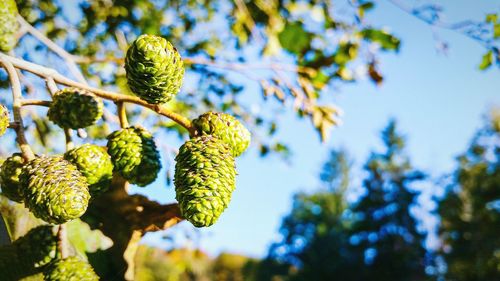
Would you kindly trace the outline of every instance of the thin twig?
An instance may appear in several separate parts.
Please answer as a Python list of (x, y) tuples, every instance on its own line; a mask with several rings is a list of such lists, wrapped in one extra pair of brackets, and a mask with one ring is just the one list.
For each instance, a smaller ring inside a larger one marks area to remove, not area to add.
[(66, 226), (65, 224), (61, 224), (58, 228), (57, 235), (58, 240), (57, 245), (58, 251), (59, 253), (61, 258), (64, 259), (68, 257), (68, 253), (67, 240)]
[(474, 22), (468, 20), (456, 23), (450, 23), (444, 22), (438, 19), (436, 20), (431, 20), (415, 12), (415, 9), (398, 0), (386, 0), (402, 11), (407, 13), (412, 16), (429, 25), (435, 27), (452, 31), (467, 37), (477, 42), (486, 47), (489, 47), (489, 42), (485, 41), (484, 39), (473, 34), (461, 31), (462, 28), (475, 24)]
[(18, 15), (17, 19), (23, 29), (25, 29), (33, 36), (44, 44), (51, 50), (59, 56), (65, 61), (68, 66), (69, 70), (76, 79), (81, 83), (86, 83), (86, 80), (78, 66), (75, 62), (76, 56), (72, 55), (48, 38), (25, 20), (22, 16)]
[[(183, 58), (184, 64), (189, 65), (203, 65), (212, 67), (217, 68), (230, 70), (239, 72), (243, 71), (254, 70), (271, 70), (280, 71), (301, 73), (310, 75), (314, 75), (317, 71), (313, 68), (305, 66), (300, 66), (291, 64), (271, 62), (272, 63), (249, 63), (229, 62), (225, 62), (215, 61), (203, 58)], [(105, 62), (111, 62), (120, 63), (120, 64), (124, 62), (124, 58), (109, 57), (103, 58), (79, 57), (74, 61), (81, 64), (87, 64)]]
[(48, 107), (51, 105), (51, 101), (42, 100), (28, 99), (24, 99), (22, 100), (21, 101), (21, 106), (25, 106), (29, 105), (40, 106)]
[(124, 102), (117, 102), (116, 105), (117, 105), (117, 109), (118, 115), (120, 122), (120, 126), (123, 128), (128, 128), (129, 126), (128, 118), (127, 117), (126, 108)]
[(21, 86), (18, 75), (14, 66), (9, 60), (5, 59), (5, 55), (0, 56), (0, 61), (1, 61), (8, 74), (11, 85), (12, 90), (13, 102), (13, 110), (14, 120), (18, 125), (16, 129), (17, 138), (16, 139), (22, 153), (23, 158), (28, 161), (35, 157), (33, 152), (26, 139), (22, 117), (21, 113), (22, 101), (22, 97)]
[(64, 129), (65, 139), (66, 147), (66, 151), (68, 151), (74, 148), (74, 144), (72, 140), (72, 130), (68, 128), (66, 128)]
[(52, 77), (48, 77), (45, 79), (47, 90), (48, 88), (51, 97), (53, 97), (58, 90), (59, 90), (57, 86), (57, 85)]
[(159, 114), (167, 117), (174, 121), (188, 130), (193, 136), (194, 130), (189, 119), (168, 109), (167, 107), (157, 104), (150, 104), (143, 100), (137, 97), (117, 93), (96, 88), (90, 86), (82, 83), (77, 82), (66, 77), (57, 72), (55, 69), (49, 68), (36, 64), (17, 58), (3, 54), (0, 54), (0, 59), (11, 63), (18, 68), (32, 73), (45, 79), (50, 77), (56, 82), (65, 85), (85, 89), (92, 92), (99, 97), (116, 102), (124, 102), (133, 103), (144, 107), (154, 111)]
[(15, 122), (10, 122), (8, 128), (10, 128), (16, 130), (18, 129), (19, 125), (19, 123)]

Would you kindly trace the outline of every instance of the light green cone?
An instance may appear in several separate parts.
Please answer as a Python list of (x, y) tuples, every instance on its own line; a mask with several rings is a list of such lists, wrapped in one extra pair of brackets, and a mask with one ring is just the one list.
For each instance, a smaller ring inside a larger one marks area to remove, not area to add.
[(156, 179), (161, 167), (160, 156), (152, 136), (147, 130), (141, 127), (130, 127), (113, 132), (109, 137), (107, 142), (108, 153), (111, 157), (114, 166), (114, 170), (118, 172), (121, 176), (130, 182), (141, 186), (145, 186), (151, 183)]
[(84, 214), (87, 208), (90, 196), (86, 179), (78, 170), (76, 166), (59, 156), (53, 156), (51, 157), (40, 157), (30, 161), (23, 168), (19, 178), (23, 192), (24, 200), (26, 207), (37, 217), (49, 223), (56, 224), (61, 224), (74, 219), (78, 218)]
[(102, 100), (90, 92), (82, 89), (74, 88), (67, 88), (60, 90), (54, 95), (53, 100), (48, 112), (48, 118), (60, 127), (75, 129), (84, 128), (93, 125), (97, 120), (101, 118), (103, 111), (103, 105)]
[(180, 209), (183, 217), (192, 223), (195, 227), (206, 227), (214, 224), (230, 202), (231, 195), (235, 188), (235, 180), (236, 172), (234, 158), (231, 154), (229, 148), (224, 142), (213, 136), (202, 136), (191, 139), (182, 145), (176, 158), (176, 163), (174, 181), (176, 192), (176, 198), (179, 203)]
[(92, 196), (95, 196), (109, 189), (113, 174), (113, 165), (109, 156), (105, 148), (91, 144), (84, 144), (65, 153), (64, 158), (74, 164), (86, 179), (89, 186), (89, 190)]
[(203, 114), (196, 119), (193, 120), (193, 125), (196, 129), (199, 135), (213, 135), (220, 139), (230, 147), (232, 155), (236, 157), (241, 155), (248, 147), (251, 139), (251, 135), (244, 125), (234, 117), (228, 114), (212, 112), (208, 112)]
[(158, 36), (145, 34), (138, 37), (128, 49), (125, 61), (125, 67), (128, 84), (132, 92), (149, 103), (155, 104), (168, 102), (178, 93), (181, 87), (184, 74), (184, 69), (183, 62), (178, 52), (172, 44), (165, 39)]

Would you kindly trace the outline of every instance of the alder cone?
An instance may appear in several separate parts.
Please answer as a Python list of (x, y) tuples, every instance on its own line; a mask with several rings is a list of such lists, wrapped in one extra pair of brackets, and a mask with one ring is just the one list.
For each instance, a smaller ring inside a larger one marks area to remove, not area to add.
[(240, 156), (248, 147), (250, 143), (251, 137), (250, 133), (241, 122), (231, 115), (223, 113), (208, 112), (203, 114), (196, 119), (193, 120), (193, 125), (196, 129), (199, 135), (213, 135), (220, 139), (230, 147), (232, 155), (236, 157)]
[(114, 166), (114, 170), (131, 183), (141, 186), (145, 186), (151, 183), (156, 179), (161, 167), (160, 156), (151, 133), (141, 127), (135, 126), (116, 131), (108, 136), (107, 151), (111, 158)]
[(21, 186), (19, 180), (19, 176), (21, 172), (24, 165), (24, 160), (20, 153), (15, 153), (4, 161), (0, 168), (0, 185), (2, 192), (2, 194), (11, 200), (17, 202), (23, 202), (23, 196)]
[(0, 51), (7, 52), (13, 49), (17, 43), (16, 34), (19, 28), (19, 25), (16, 18), (18, 12), (15, 0), (2, 0), (0, 3)]
[(232, 156), (229, 148), (224, 142), (213, 136), (202, 136), (191, 139), (182, 145), (176, 158), (176, 163), (174, 179), (176, 194), (176, 199), (178, 200), (182, 216), (189, 221), (196, 227), (204, 227), (212, 225), (216, 222), (221, 214), (227, 207), (230, 201), (232, 193), (235, 188), (235, 179), (236, 173), (234, 157)]
[(103, 105), (102, 100), (89, 91), (82, 89), (70, 87), (57, 91), (54, 96), (48, 112), (48, 119), (63, 128), (78, 129), (87, 127), (93, 125), (97, 120), (101, 118), (103, 111)]
[(68, 151), (64, 154), (64, 158), (74, 164), (86, 179), (89, 186), (89, 190), (92, 196), (98, 195), (109, 189), (113, 174), (113, 166), (111, 158), (103, 147), (91, 144), (86, 144)]
[(9, 112), (7, 108), (2, 104), (0, 104), (0, 136), (4, 135), (9, 125)]
[(69, 258), (61, 259), (57, 260), (48, 266), (44, 273), (44, 280), (47, 281), (90, 281), (99, 280), (98, 275), (94, 271), (92, 267), (89, 263), (82, 261), (75, 257), (67, 257)]
[(1, 280), (17, 280), (23, 277), (35, 274), (40, 271), (43, 267), (51, 262), (55, 259), (57, 250), (57, 239), (52, 230), (53, 226), (43, 225), (31, 229), (28, 233), (11, 244), (0, 247), (0, 264)]
[(42, 225), (32, 229), (24, 236), (15, 241), (13, 245), (17, 248), (18, 253), (22, 253), (22, 261), (19, 263), (30, 267), (39, 268), (48, 264), (55, 259), (57, 250), (57, 238), (54, 234), (52, 226), (46, 225)]
[(128, 49), (125, 60), (125, 67), (128, 84), (132, 92), (149, 103), (155, 104), (168, 102), (178, 93), (181, 87), (184, 74), (184, 69), (183, 62), (178, 52), (172, 44), (164, 38), (157, 36), (144, 34), (137, 38)]
[(74, 219), (78, 218), (84, 214), (87, 208), (90, 196), (86, 179), (73, 164), (59, 156), (53, 156), (51, 157), (40, 157), (30, 161), (24, 166), (20, 175), (20, 181), (26, 207), (37, 217), (49, 223), (56, 224), (61, 224)]

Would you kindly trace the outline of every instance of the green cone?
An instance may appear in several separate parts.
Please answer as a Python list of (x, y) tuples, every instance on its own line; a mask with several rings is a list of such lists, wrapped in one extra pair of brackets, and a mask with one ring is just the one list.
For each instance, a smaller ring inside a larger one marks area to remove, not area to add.
[(16, 39), (16, 33), (19, 27), (16, 17), (18, 12), (15, 0), (2, 0), (0, 3), (0, 51), (7, 52), (13, 49), (17, 42)]
[(141, 186), (145, 186), (153, 182), (156, 178), (161, 168), (160, 156), (152, 136), (147, 130), (141, 127), (130, 127), (113, 132), (109, 137), (107, 142), (108, 153), (111, 157), (114, 166), (114, 170), (118, 172), (121, 176), (130, 182)]
[(113, 173), (113, 165), (110, 157), (104, 148), (93, 144), (85, 144), (77, 148), (71, 150), (65, 153), (64, 158), (74, 164), (86, 179), (89, 186), (89, 190), (92, 196), (95, 196), (109, 189)]
[(24, 236), (15, 241), (11, 244), (0, 247), (0, 280), (18, 280), (24, 277), (30, 276), (40, 272), (43, 267), (55, 259), (57, 248), (57, 239), (52, 230), (52, 226), (43, 225), (33, 228)]
[(31, 267), (40, 268), (50, 263), (55, 258), (57, 250), (57, 238), (54, 234), (52, 226), (46, 225), (42, 225), (32, 229), (24, 236), (15, 241), (13, 245), (17, 247), (18, 252), (25, 256), (24, 263)]
[(4, 161), (0, 168), (0, 185), (2, 192), (2, 194), (11, 200), (17, 202), (22, 202), (23, 200), (22, 190), (19, 181), (19, 176), (21, 172), (24, 165), (24, 160), (20, 153), (15, 153)]
[(0, 136), (4, 135), (9, 125), (9, 112), (7, 108), (2, 104), (0, 104)]
[(25, 205), (35, 216), (49, 223), (60, 224), (79, 217), (83, 215), (87, 208), (90, 197), (86, 178), (78, 171), (77, 167), (61, 157), (57, 156), (36, 158), (27, 163), (23, 168), (19, 178), (22, 187)]
[(227, 144), (231, 148), (231, 152), (234, 157), (241, 155), (248, 147), (251, 139), (251, 134), (245, 127), (245, 126), (234, 117), (228, 114), (212, 112), (208, 112), (203, 114), (196, 119), (193, 120), (193, 125), (196, 129), (199, 135), (213, 135), (219, 138)]
[(235, 180), (236, 172), (234, 158), (231, 154), (229, 148), (224, 142), (213, 136), (202, 136), (191, 139), (182, 145), (176, 158), (176, 162), (174, 181), (176, 192), (176, 198), (179, 203), (181, 212), (184, 218), (191, 222), (194, 226), (199, 227), (209, 226), (215, 223), (221, 214), (228, 205), (235, 187)]
[(82, 261), (75, 257), (67, 257), (69, 258), (57, 260), (48, 266), (47, 270), (44, 273), (44, 281), (90, 281), (99, 280), (99, 278), (89, 263)]
[(178, 93), (181, 87), (184, 74), (183, 62), (178, 52), (172, 44), (165, 39), (161, 37), (153, 35), (140, 35), (132, 44), (129, 48), (125, 60), (125, 67), (128, 84), (132, 92), (149, 103), (155, 104), (168, 102)]
[(75, 129), (84, 128), (93, 125), (102, 116), (103, 110), (103, 105), (102, 100), (90, 92), (85, 90), (71, 87), (60, 90), (54, 95), (53, 100), (48, 112), (48, 118), (56, 124), (63, 128), (68, 128)]

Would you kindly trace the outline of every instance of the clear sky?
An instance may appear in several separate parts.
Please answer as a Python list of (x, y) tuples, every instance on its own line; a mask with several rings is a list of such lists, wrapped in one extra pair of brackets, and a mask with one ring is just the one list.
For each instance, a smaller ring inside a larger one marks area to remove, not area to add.
[[(378, 1), (375, 11), (369, 14), (368, 20), (376, 26), (385, 26), (403, 40), (399, 54), (384, 55), (381, 60), (381, 66), (386, 78), (382, 86), (377, 87), (368, 81), (342, 86), (334, 93), (336, 103), (344, 110), (343, 125), (334, 130), (329, 144), (321, 145), (308, 120), (298, 120), (292, 112), (281, 119), (280, 137), (286, 138), (294, 153), (291, 166), (276, 158), (260, 159), (254, 149), (238, 159), (238, 184), (229, 207), (215, 226), (197, 231), (197, 246), (213, 255), (225, 251), (245, 254), (258, 257), (266, 254), (268, 246), (277, 236), (282, 216), (289, 211), (293, 194), (301, 190), (313, 190), (317, 188), (317, 174), (331, 147), (343, 147), (347, 149), (359, 168), (370, 152), (380, 145), (378, 133), (385, 125), (390, 117), (395, 117), (399, 122), (400, 127), (408, 138), (408, 151), (417, 167), (428, 171), (437, 176), (451, 171), (454, 166), (454, 157), (465, 149), (474, 132), (482, 123), (482, 117), (492, 105), (500, 105), (500, 87), (499, 70), (493, 69), (481, 73), (477, 67), (484, 51), (479, 44), (461, 35), (445, 30), (433, 30), (426, 24), (403, 12), (386, 1)], [(500, 12), (499, 1), (479, 0), (448, 0), (436, 2), (445, 6), (448, 22), (463, 19), (483, 19), (486, 12)], [(160, 182), (159, 187), (147, 193), (167, 203), (175, 198), (173, 188), (166, 189)], [(446, 55), (437, 53), (433, 31), (450, 44), (450, 50)], [(146, 237), (143, 242), (166, 248), (170, 243), (161, 239), (162, 234), (153, 234)], [(192, 233), (190, 224), (184, 223), (173, 228), (172, 233)]]

